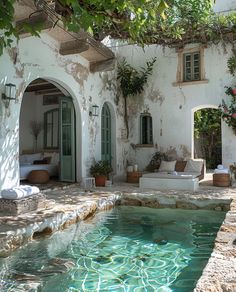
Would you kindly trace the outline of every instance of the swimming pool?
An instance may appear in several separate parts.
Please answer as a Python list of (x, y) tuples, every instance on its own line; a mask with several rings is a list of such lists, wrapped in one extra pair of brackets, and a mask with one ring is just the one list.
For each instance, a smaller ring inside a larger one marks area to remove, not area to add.
[(77, 291), (174, 291), (188, 292), (192, 291), (212, 251), (216, 234), (225, 216), (225, 212), (199, 210), (163, 209), (152, 209), (143, 207), (121, 206), (109, 211), (99, 213), (85, 222), (81, 222), (65, 230), (54, 234), (46, 239), (32, 242), (18, 250), (7, 258), (0, 260), (1, 272), (0, 291), (37, 291), (38, 286), (44, 292)]

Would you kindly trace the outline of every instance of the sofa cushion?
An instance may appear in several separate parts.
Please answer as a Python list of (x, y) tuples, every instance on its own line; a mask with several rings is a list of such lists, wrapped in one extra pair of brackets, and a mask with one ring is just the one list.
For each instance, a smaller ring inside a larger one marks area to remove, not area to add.
[(36, 160), (32, 163), (35, 164), (50, 164), (51, 160), (51, 157), (45, 157), (41, 160)]
[(50, 163), (53, 164), (59, 164), (59, 153), (57, 152), (44, 152), (43, 156), (44, 158), (49, 157), (51, 157), (51, 159)]
[(36, 160), (40, 160), (43, 159), (42, 153), (35, 153), (33, 154), (26, 154), (20, 155), (20, 160), (19, 158), (20, 164), (34, 164), (32, 163)]
[(162, 160), (161, 163), (159, 170), (159, 172), (171, 172), (175, 171), (175, 168), (176, 160), (172, 161), (166, 161)]
[(184, 172), (185, 167), (187, 163), (187, 161), (178, 161), (177, 159), (175, 167), (175, 171), (180, 172)]
[(187, 162), (187, 163), (184, 169), (184, 172), (194, 172), (201, 173), (203, 165), (203, 160), (199, 160), (189, 159)]

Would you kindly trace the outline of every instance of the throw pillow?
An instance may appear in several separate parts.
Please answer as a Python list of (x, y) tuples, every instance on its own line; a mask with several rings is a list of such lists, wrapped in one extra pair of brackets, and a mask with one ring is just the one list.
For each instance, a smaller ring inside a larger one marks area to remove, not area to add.
[(187, 162), (186, 166), (184, 170), (184, 172), (194, 172), (201, 173), (203, 164), (203, 162), (204, 161), (200, 160), (189, 159)]
[(171, 172), (175, 171), (175, 168), (176, 160), (172, 161), (166, 161), (162, 160), (161, 163), (160, 167), (159, 168), (159, 172)]
[(33, 163), (34, 165), (38, 164), (36, 165), (41, 164), (47, 164), (47, 161), (43, 159), (41, 160), (34, 160)]
[(178, 161), (177, 159), (175, 167), (175, 171), (180, 172), (184, 172), (185, 167), (187, 163), (187, 161)]
[(51, 162), (52, 157), (48, 156), (50, 157), (44, 157), (43, 160), (46, 161), (46, 164), (50, 164)]

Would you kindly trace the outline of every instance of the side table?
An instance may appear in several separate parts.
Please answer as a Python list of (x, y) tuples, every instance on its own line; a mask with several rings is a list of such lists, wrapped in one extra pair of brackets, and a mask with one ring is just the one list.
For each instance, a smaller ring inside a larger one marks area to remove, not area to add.
[(230, 185), (230, 174), (226, 173), (216, 173), (214, 174), (213, 175), (213, 184), (214, 186), (225, 187), (229, 187)]
[(46, 183), (50, 180), (50, 178), (49, 174), (47, 170), (32, 170), (29, 174), (27, 178), (27, 180), (31, 183), (41, 184)]
[(127, 172), (127, 182), (130, 183), (139, 183), (139, 179), (142, 175), (142, 172), (138, 171), (134, 171), (132, 172)]

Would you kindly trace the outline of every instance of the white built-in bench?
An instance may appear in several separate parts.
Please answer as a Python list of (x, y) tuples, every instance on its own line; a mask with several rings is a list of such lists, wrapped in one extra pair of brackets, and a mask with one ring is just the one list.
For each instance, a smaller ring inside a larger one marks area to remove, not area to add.
[(140, 188), (145, 188), (161, 190), (182, 190), (197, 191), (199, 186), (199, 180), (204, 178), (205, 166), (203, 159), (190, 159), (186, 161), (162, 161), (158, 172), (150, 173), (143, 174), (143, 175), (139, 180), (139, 184)]
[(143, 174), (143, 175), (139, 180), (139, 187), (144, 189), (146, 188), (150, 189), (167, 190), (182, 190), (197, 191), (199, 186), (199, 180), (197, 176), (195, 175), (187, 174), (189, 175), (184, 174), (180, 174), (180, 173), (176, 175), (165, 173), (167, 174), (161, 173), (146, 173), (148, 174)]

